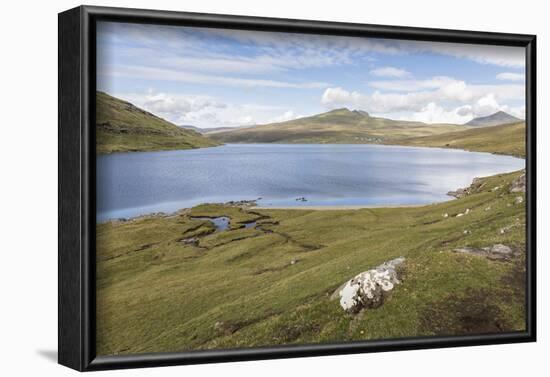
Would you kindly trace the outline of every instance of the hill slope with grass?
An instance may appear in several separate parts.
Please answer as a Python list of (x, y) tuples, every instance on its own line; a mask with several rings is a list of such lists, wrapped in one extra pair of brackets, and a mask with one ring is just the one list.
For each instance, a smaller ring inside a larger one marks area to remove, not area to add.
[[(123, 222), (109, 222), (97, 225), (97, 353), (103, 355), (302, 344), (441, 335), (480, 334), (525, 330), (525, 207), (524, 194), (511, 192), (511, 185), (522, 172), (480, 179), (468, 196), (442, 203), (413, 208), (377, 208), (354, 210), (270, 210), (206, 204), (166, 217), (145, 217)], [(406, 257), (404, 275), (382, 306), (353, 315), (345, 312), (331, 296), (337, 288), (357, 274), (396, 257)], [(481, 248), (502, 243), (518, 252), (510, 261), (492, 260), (483, 256), (454, 252), (458, 248)], [(195, 216), (226, 216), (230, 218), (230, 230), (216, 231), (211, 223)], [(256, 221), (256, 227), (244, 227), (252, 221)]]
[(275, 123), (208, 133), (208, 137), (222, 142), (235, 143), (347, 143), (354, 144), (379, 143), (411, 137), (431, 135), (466, 129), (466, 126), (442, 124), (427, 124), (419, 122), (403, 121), (374, 117), (363, 111), (343, 108), (316, 115), (279, 123)]
[(96, 141), (97, 153), (127, 152), (134, 151), (153, 151), (164, 150), (187, 149), (216, 146), (221, 144), (209, 139), (192, 130), (184, 129), (135, 106), (128, 102), (119, 99), (102, 92), (96, 92)]
[(525, 157), (526, 153), (525, 149), (526, 133), (525, 122), (470, 129), (456, 132), (450, 132), (437, 135), (428, 136), (403, 139), (395, 142), (397, 144), (404, 145), (463, 149), (473, 151), (487, 152)]

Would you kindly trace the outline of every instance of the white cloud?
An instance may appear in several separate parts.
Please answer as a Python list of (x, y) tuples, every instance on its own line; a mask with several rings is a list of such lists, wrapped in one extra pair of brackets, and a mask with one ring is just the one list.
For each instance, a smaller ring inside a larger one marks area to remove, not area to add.
[(283, 122), (299, 118), (301, 117), (300, 115), (296, 115), (293, 110), (287, 110), (282, 114), (270, 119), (267, 123), (274, 123)]
[(457, 82), (458, 81), (450, 77), (442, 76), (436, 76), (429, 79), (421, 80), (394, 80), (376, 81), (372, 81), (368, 83), (369, 86), (377, 89), (395, 91), (402, 91), (406, 92), (411, 91), (416, 91), (428, 89), (435, 89), (440, 88), (446, 85)]
[(381, 92), (377, 90), (370, 94), (366, 94), (355, 91), (348, 91), (340, 87), (326, 88), (321, 98), (321, 104), (328, 108), (333, 108), (345, 106), (368, 111), (369, 113), (392, 117), (402, 117), (397, 114), (407, 113), (412, 119), (438, 123), (457, 122), (462, 123), (474, 117), (488, 115), (500, 110), (518, 114), (522, 112), (521, 108), (514, 108), (501, 103), (524, 100), (524, 85), (505, 84), (501, 85), (472, 85), (460, 80), (456, 80), (448, 77), (435, 77), (427, 80), (388, 81), (376, 83), (375, 87), (385, 89), (394, 89), (394, 92)]
[[(316, 68), (357, 63), (355, 58), (371, 59), (367, 55), (372, 52), (397, 53), (397, 49), (373, 39), (360, 39), (301, 34), (258, 32), (224, 29), (196, 28), (186, 28), (170, 26), (126, 24), (103, 22), (98, 25), (99, 43), (104, 47), (98, 50), (99, 61), (107, 63), (112, 56), (125, 57), (129, 61), (138, 61), (145, 66), (184, 71), (226, 73), (237, 73), (245, 75), (265, 74), (296, 69)], [(241, 46), (235, 46), (235, 42), (239, 42)]]
[(440, 123), (463, 124), (476, 117), (491, 115), (498, 111), (503, 111), (522, 119), (525, 117), (525, 106), (513, 107), (499, 104), (496, 100), (494, 94), (490, 94), (481, 98), (473, 105), (467, 105), (451, 108), (447, 108), (434, 102), (431, 102), (420, 110), (406, 116), (399, 117), (399, 119), (406, 120), (412, 120), (427, 123)]
[(438, 105), (434, 102), (430, 102), (418, 112), (413, 113), (409, 116), (400, 118), (403, 120), (409, 120), (418, 121), (426, 123), (440, 123), (463, 124), (467, 122), (473, 118), (471, 114), (471, 109), (466, 107), (462, 107), (451, 109), (446, 109), (443, 107)]
[(509, 81), (524, 81), (525, 79), (525, 75), (521, 73), (503, 72), (496, 75), (496, 79), (498, 80)]
[(111, 66), (109, 67), (103, 67), (104, 76), (115, 77), (121, 77), (164, 81), (209, 84), (243, 87), (264, 87), (285, 88), (304, 89), (325, 88), (331, 84), (320, 82), (293, 82), (263, 79), (257, 79), (225, 76), (206, 74), (143, 66)]
[(429, 52), (466, 59), (482, 64), (487, 64), (505, 67), (510, 67), (519, 68), (525, 66), (525, 61), (526, 51), (524, 47), (466, 44), (455, 43), (435, 42), (408, 41), (401, 43), (401, 47), (404, 51), (415, 52)]
[(523, 100), (525, 95), (525, 90), (524, 85), (518, 84), (468, 84), (464, 81), (444, 76), (437, 76), (423, 80), (400, 80), (378, 81), (372, 81), (367, 84), (376, 89), (397, 92), (416, 92), (430, 90), (437, 90), (439, 94), (443, 95), (443, 98), (448, 100), (469, 101), (474, 98), (478, 98), (488, 93), (494, 92), (500, 100)]
[(393, 67), (383, 67), (371, 70), (370, 73), (376, 76), (383, 77), (391, 77), (400, 78), (405, 77), (410, 75), (410, 72), (409, 72), (405, 70)]
[(158, 93), (151, 90), (147, 93), (118, 93), (114, 96), (130, 102), (156, 115), (168, 120), (177, 125), (192, 125), (206, 128), (222, 126), (229, 126), (233, 127), (286, 121), (300, 117), (291, 109), (286, 109), (279, 106), (271, 106), (256, 104), (241, 104), (225, 103), (215, 98), (205, 96)]
[[(507, 67), (523, 67), (525, 63), (525, 49), (519, 47), (476, 45), (449, 43), (387, 40), (382, 39), (267, 32), (254, 32), (239, 30), (183, 27), (102, 22), (98, 26), (98, 40), (104, 47), (98, 50), (98, 70), (100, 77), (109, 75), (115, 61), (122, 72), (139, 66), (153, 70), (162, 70), (169, 74), (178, 73), (179, 81), (201, 83), (218, 82), (222, 85), (266, 86), (301, 89), (322, 86), (317, 83), (295, 83), (273, 80), (267, 75), (295, 70), (357, 64), (361, 62), (372, 60), (374, 54), (391, 55), (405, 55), (419, 53), (433, 53), (471, 60), (483, 64), (490, 64)], [(372, 71), (382, 77), (404, 78), (409, 73), (405, 70), (393, 67), (383, 67)], [(262, 78), (250, 79), (254, 75), (262, 75)], [(235, 42), (241, 43), (241, 48), (235, 48)], [(225, 74), (234, 75), (225, 79)]]
[(485, 116), (490, 115), (496, 112), (501, 108), (497, 101), (493, 93), (490, 93), (480, 98), (479, 98), (472, 108), (473, 113), (478, 116)]

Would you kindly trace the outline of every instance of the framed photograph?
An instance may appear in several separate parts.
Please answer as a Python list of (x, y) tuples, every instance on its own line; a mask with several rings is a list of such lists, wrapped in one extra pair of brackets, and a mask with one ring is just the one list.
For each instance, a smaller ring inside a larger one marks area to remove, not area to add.
[(536, 37), (527, 35), (82, 6), (59, 14), (59, 363), (81, 371), (107, 369), (535, 341), (535, 227)]

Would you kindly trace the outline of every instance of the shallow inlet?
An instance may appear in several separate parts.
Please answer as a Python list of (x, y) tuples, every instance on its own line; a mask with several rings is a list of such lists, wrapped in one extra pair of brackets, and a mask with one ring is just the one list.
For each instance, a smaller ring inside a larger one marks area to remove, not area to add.
[(191, 217), (191, 219), (196, 220), (205, 220), (209, 221), (216, 227), (216, 231), (224, 231), (228, 229), (230, 225), (230, 218), (225, 216), (220, 216), (222, 217)]
[[(256, 202), (260, 207), (387, 206), (420, 205), (450, 200), (446, 192), (469, 185), (474, 177), (480, 177), (515, 171), (525, 167), (525, 160), (514, 157), (450, 149), (371, 145), (269, 144), (229, 144), (219, 147), (177, 151), (122, 153), (97, 156), (97, 222), (115, 218), (127, 218), (161, 211), (169, 213), (182, 208), (188, 208), (204, 203), (220, 203), (261, 198)], [(295, 200), (306, 197), (307, 201)]]

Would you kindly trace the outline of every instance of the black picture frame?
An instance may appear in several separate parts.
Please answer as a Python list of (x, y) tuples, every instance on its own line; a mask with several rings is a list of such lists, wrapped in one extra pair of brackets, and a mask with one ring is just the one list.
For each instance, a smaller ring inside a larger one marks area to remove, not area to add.
[[(59, 364), (81, 371), (188, 364), (327, 355), (526, 342), (536, 341), (536, 79), (536, 36), (530, 35), (342, 23), (178, 12), (81, 6), (59, 14), (58, 89), (59, 152), (58, 157), (59, 179), (58, 189), (59, 197), (58, 217), (59, 221), (58, 330)], [(526, 160), (527, 180), (526, 311), (527, 331), (492, 335), (413, 338), (354, 342), (349, 343), (200, 351), (176, 353), (161, 353), (124, 356), (95, 356), (95, 163), (96, 159), (94, 127), (96, 81), (95, 68), (96, 24), (99, 20), (140, 23), (271, 31), (445, 42), (515, 46), (526, 47)]]

